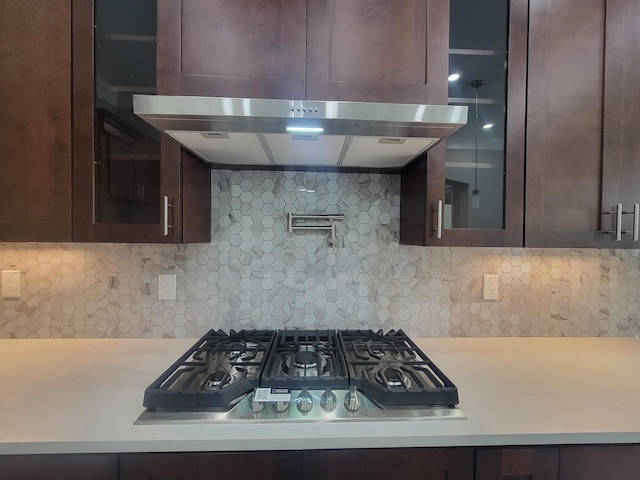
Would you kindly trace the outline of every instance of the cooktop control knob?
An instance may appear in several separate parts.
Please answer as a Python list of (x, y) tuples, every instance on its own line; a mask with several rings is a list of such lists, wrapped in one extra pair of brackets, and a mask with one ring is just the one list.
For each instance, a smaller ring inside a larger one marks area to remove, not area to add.
[(345, 398), (344, 403), (345, 407), (348, 411), (355, 412), (360, 409), (361, 404), (360, 399), (357, 393), (356, 387), (350, 387), (349, 391), (345, 394)]
[(320, 400), (320, 404), (323, 410), (329, 412), (333, 411), (336, 407), (337, 403), (337, 399), (336, 395), (332, 392), (331, 387), (327, 387), (324, 392), (321, 396)]
[(308, 387), (303, 387), (302, 391), (296, 399), (297, 407), (300, 412), (304, 414), (308, 413), (313, 407), (313, 398), (308, 391)]
[(253, 413), (257, 413), (261, 412), (264, 408), (265, 404), (264, 402), (259, 402), (255, 400), (255, 395), (256, 394), (252, 393), (249, 398), (248, 402), (250, 411)]
[(287, 401), (277, 401), (273, 403), (273, 404), (275, 411), (279, 413), (285, 412), (289, 407), (289, 402)]

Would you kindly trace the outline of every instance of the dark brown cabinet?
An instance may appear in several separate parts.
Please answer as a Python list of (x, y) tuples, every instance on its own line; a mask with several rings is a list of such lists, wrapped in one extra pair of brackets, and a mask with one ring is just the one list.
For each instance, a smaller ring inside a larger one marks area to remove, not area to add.
[(360, 0), (341, 2), (333, 0), (303, 1), (285, 0), (261, 2), (220, 0), (214, 1), (158, 0), (158, 94), (267, 98), (306, 99), (419, 103), (446, 103), (448, 0), (403, 0), (395, 2)]
[(383, 0), (355, 0), (347, 2), (336, 0), (307, 1), (306, 99), (446, 104), (447, 51), (448, 37), (449, 2), (441, 0), (405, 0), (390, 2)]
[(66, 454), (64, 455), (0, 455), (0, 477), (4, 480), (84, 480), (88, 479), (97, 480), (118, 480), (118, 454)]
[(168, 137), (162, 137), (132, 113), (131, 93), (154, 93), (156, 76), (155, 63), (156, 36), (155, 1), (127, 2), (91, 2), (73, 0), (73, 241), (189, 243), (210, 241), (210, 168), (182, 150)]
[(206, 480), (210, 479), (241, 480), (249, 478), (260, 480), (301, 480), (300, 461), (300, 452), (295, 451), (291, 452), (266, 451), (264, 452), (191, 453), (170, 453), (124, 454), (120, 455), (120, 480), (173, 480), (178, 479), (191, 480)]
[(72, 228), (71, 203), (72, 194), (71, 171), (71, 101), (70, 92), (71, 70), (71, 0), (40, 0), (33, 2), (20, 2), (0, 0), (0, 63), (2, 70), (0, 77), (0, 189), (0, 241), (70, 241)]
[(0, 477), (4, 480), (70, 480), (90, 478), (98, 480), (134, 480), (215, 479), (302, 480), (385, 480), (393, 478), (431, 480), (637, 480), (640, 467), (640, 445), (590, 445), (583, 446), (400, 448), (282, 451), (159, 453), (32, 455), (0, 455)]
[(476, 449), (476, 480), (599, 480), (603, 479), (636, 480), (640, 469), (640, 445), (591, 445), (584, 446), (490, 448)]
[[(404, 169), (401, 176), (400, 227), (400, 243), (416, 245), (441, 246), (523, 246), (524, 209), (525, 131), (526, 95), (528, 0), (511, 0), (492, 4), (496, 14), (505, 17), (504, 38), (500, 39), (503, 52), (488, 49), (450, 48), (452, 69), (454, 57), (467, 69), (461, 71), (459, 94), (467, 98), (452, 98), (451, 91), (449, 101), (453, 104), (469, 104), (473, 95), (494, 97), (481, 99), (480, 108), (489, 111), (486, 122), (480, 124), (474, 119), (478, 102), (469, 105), (468, 125), (445, 141), (447, 147), (439, 145)], [(486, 31), (493, 29), (492, 23), (468, 18), (470, 13), (465, 13), (457, 34), (463, 46), (475, 44), (479, 38), (496, 36)], [(477, 191), (478, 173), (493, 171), (491, 185), (481, 188), (484, 206), (488, 197), (495, 197), (492, 208), (473, 206), (472, 193)], [(463, 184), (450, 178), (453, 171), (475, 171), (476, 183), (472, 179)], [(481, 149), (477, 138), (486, 126), (504, 129), (500, 134), (496, 132), (491, 141), (481, 139)], [(460, 221), (462, 216), (469, 216), (478, 212), (494, 218), (490, 226), (485, 222)], [(475, 2), (452, 1), (451, 5), (463, 10), (473, 6), (481, 11), (486, 8)], [(486, 90), (475, 92), (471, 86), (474, 78), (468, 75), (475, 75), (485, 83)], [(484, 30), (470, 40), (466, 30), (480, 30), (484, 24)], [(486, 75), (490, 75), (503, 87), (492, 85), (487, 79)], [(461, 138), (453, 137), (466, 129)], [(478, 164), (478, 157), (485, 158)], [(452, 23), (456, 20), (452, 12)]]
[(257, 2), (250, 0), (158, 0), (158, 94), (269, 98), (304, 98), (304, 84), (306, 9), (305, 2), (297, 0), (272, 0)]
[(586, 446), (564, 447), (560, 448), (559, 467), (559, 480), (600, 480), (604, 479), (627, 480), (635, 480), (639, 477), (640, 467), (640, 445), (616, 445), (614, 446)]
[(402, 448), (400, 449), (359, 449), (312, 451), (302, 451), (302, 464), (303, 478), (310, 480), (385, 480), (392, 478), (431, 480), (473, 480), (473, 448)]
[(558, 480), (558, 463), (559, 449), (554, 447), (531, 447), (527, 448), (500, 448), (480, 449), (476, 450), (476, 473), (475, 480)]
[(623, 214), (621, 242), (616, 240), (617, 216), (611, 213), (619, 202), (625, 212), (633, 212), (633, 204), (640, 204), (640, 142), (636, 133), (640, 122), (640, 95), (637, 88), (640, 77), (640, 68), (635, 60), (640, 52), (640, 33), (636, 27), (640, 17), (640, 3), (634, 0), (558, 0), (532, 0), (530, 6), (529, 57), (527, 128), (527, 159), (526, 246), (549, 247), (632, 247), (640, 244), (633, 241), (633, 214)]

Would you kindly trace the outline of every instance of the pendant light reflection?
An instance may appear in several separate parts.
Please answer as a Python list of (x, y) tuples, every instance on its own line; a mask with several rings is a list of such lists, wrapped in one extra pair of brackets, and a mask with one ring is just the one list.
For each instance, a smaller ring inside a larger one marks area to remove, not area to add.
[[(474, 125), (475, 137), (474, 162), (474, 186), (471, 197), (471, 207), (475, 209), (480, 208), (480, 194), (478, 186), (478, 122), (479, 118), (478, 111), (478, 89), (483, 86), (484, 83), (482, 79), (478, 79), (471, 82), (471, 86), (475, 91), (475, 121)], [(482, 128), (488, 129), (492, 127), (492, 124), (485, 124)]]

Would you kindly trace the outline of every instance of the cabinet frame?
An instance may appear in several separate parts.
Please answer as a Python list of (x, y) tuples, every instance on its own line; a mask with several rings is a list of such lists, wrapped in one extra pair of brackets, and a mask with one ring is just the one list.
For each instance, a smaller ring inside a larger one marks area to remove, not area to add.
[(522, 247), (524, 240), (524, 199), (526, 91), (528, 44), (528, 0), (511, 0), (509, 6), (507, 91), (505, 148), (504, 223), (504, 229), (443, 229), (441, 240), (436, 235), (437, 214), (434, 209), (440, 199), (444, 202), (445, 176), (445, 150), (442, 144), (434, 148), (405, 168), (401, 176), (400, 244), (435, 246), (491, 246), (498, 247), (507, 246)]
[[(94, 95), (94, 1), (72, 0), (72, 59), (73, 63), (72, 86), (73, 109), (72, 113), (73, 175), (73, 242), (115, 242), (180, 243), (210, 242), (210, 181), (206, 181), (211, 168), (181, 150), (179, 145), (163, 134), (161, 138), (160, 197), (167, 196), (171, 205), (168, 218), (164, 219), (164, 210), (160, 201), (160, 222), (151, 224), (111, 224), (95, 222), (94, 208), (95, 182), (94, 169), (96, 140)], [(163, 231), (165, 221), (171, 226), (166, 237)], [(182, 189), (189, 182), (193, 182), (192, 188)]]

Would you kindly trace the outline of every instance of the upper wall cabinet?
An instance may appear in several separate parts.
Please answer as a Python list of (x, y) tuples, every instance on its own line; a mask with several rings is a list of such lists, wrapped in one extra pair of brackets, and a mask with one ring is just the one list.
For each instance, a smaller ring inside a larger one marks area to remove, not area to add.
[(132, 112), (132, 95), (136, 93), (156, 93), (156, 0), (142, 0), (131, 2), (119, 0), (89, 2), (82, 0), (75, 0), (73, 9), (74, 61), (73, 75), (74, 123), (73, 139), (74, 161), (74, 209), (73, 240), (80, 241), (188, 243), (209, 241), (210, 195), (209, 168), (182, 151), (173, 141), (161, 135)]
[(636, 59), (640, 53), (640, 3), (636, 0), (532, 0), (530, 6), (527, 148), (526, 246), (547, 247), (593, 247), (640, 248), (640, 241), (636, 241), (640, 220), (640, 168), (640, 138), (637, 133), (640, 128), (640, 67)]
[(158, 94), (266, 98), (304, 98), (304, 79), (306, 36), (306, 6), (303, 0), (269, 0), (257, 2), (253, 0), (158, 0)]
[(405, 168), (402, 175), (400, 215), (400, 242), (406, 244), (464, 246), (523, 246), (524, 162), (528, 0), (497, 0), (487, 3), (470, 0), (451, 0), (449, 55), (449, 104), (467, 106), (469, 113), (468, 123), (448, 138), (445, 143), (429, 151), (427, 155)]
[(353, 0), (346, 2), (331, 0), (271, 0), (262, 2), (221, 0), (158, 0), (158, 94), (268, 98), (336, 100), (414, 103), (445, 103), (448, 30), (448, 0), (400, 0), (392, 2), (377, 0)]
[(72, 232), (71, 199), (71, 98), (70, 94), (71, 74), (71, 0), (42, 0), (30, 2), (18, 2), (10, 0), (0, 0), (0, 63), (2, 71), (0, 75), (0, 183), (0, 241), (70, 241)]
[(307, 33), (306, 98), (322, 100), (371, 101), (399, 103), (446, 104), (447, 48), (448, 44), (449, 0), (404, 0), (391, 2), (384, 0), (314, 0), (307, 2)]

